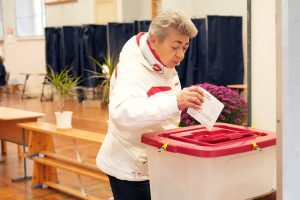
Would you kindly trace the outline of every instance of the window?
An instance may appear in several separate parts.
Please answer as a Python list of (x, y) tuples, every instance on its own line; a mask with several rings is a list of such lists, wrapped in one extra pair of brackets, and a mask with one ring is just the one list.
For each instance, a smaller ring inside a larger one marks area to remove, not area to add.
[(15, 0), (16, 14), (16, 27), (17, 37), (27, 37), (40, 36), (44, 35), (45, 19), (45, 11), (44, 0)]

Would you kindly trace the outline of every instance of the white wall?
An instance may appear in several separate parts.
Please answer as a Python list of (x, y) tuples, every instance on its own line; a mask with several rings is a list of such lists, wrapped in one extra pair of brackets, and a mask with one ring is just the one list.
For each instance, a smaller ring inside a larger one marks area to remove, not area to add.
[(77, 0), (79, 1), (69, 3), (59, 4), (47, 5), (46, 8), (46, 21), (47, 27), (58, 26), (71, 25), (75, 25), (90, 24), (95, 23), (95, 17), (94, 0)]
[[(44, 73), (45, 63), (45, 53), (44, 38), (42, 37), (35, 39), (30, 38), (22, 39), (16, 37), (15, 14), (15, 8), (14, 1), (10, 0), (2, 0), (4, 25), (4, 30), (10, 28), (14, 31), (12, 35), (7, 35), (5, 31), (4, 32), (3, 55), (5, 59), (5, 65), (7, 69), (10, 73), (10, 78), (9, 82), (20, 83), (24, 83), (25, 76), (19, 73)], [(39, 94), (41, 88), (41, 84), (43, 80), (43, 77), (38, 76), (34, 76), (30, 78), (31, 84), (28, 85), (28, 90), (32, 92), (34, 96)]]
[(299, 187), (300, 183), (300, 133), (299, 119), (300, 107), (299, 103), (300, 101), (300, 66), (300, 61), (299, 57), (300, 47), (300, 25), (299, 27), (300, 16), (299, 12), (300, 8), (300, 2), (297, 0), (277, 0), (278, 16), (278, 22), (277, 35), (278, 42), (277, 44), (278, 68), (279, 73), (277, 75), (278, 80), (277, 84), (278, 110), (278, 136), (279, 140), (277, 140), (278, 151), (278, 182), (279, 188), (277, 194), (277, 200), (293, 200), (299, 199), (300, 193)]
[(132, 22), (135, 20), (151, 20), (152, 15), (151, 8), (151, 1), (149, 0), (145, 1), (137, 0), (122, 0), (122, 21), (125, 22)]
[(276, 130), (276, 66), (275, 29), (275, 0), (252, 0), (252, 124), (258, 128), (275, 132)]
[(0, 42), (0, 55), (3, 56), (4, 54), (3, 41), (2, 39)]
[[(2, 0), (3, 12), (4, 30), (11, 27), (13, 30), (13, 35), (4, 35), (4, 40), (2, 49), (5, 60), (5, 65), (10, 74), (10, 82), (24, 83), (25, 76), (20, 73), (31, 73), (36, 74), (45, 73), (45, 42), (44, 37), (20, 39), (15, 36), (16, 31), (15, 20), (15, 6), (13, 0)], [(75, 3), (71, 3), (48, 5), (46, 7), (46, 16), (47, 26), (79, 25), (84, 24), (90, 24), (95, 22), (94, 4), (94, 0), (79, 0)], [(39, 96), (42, 88), (43, 77), (38, 75), (31, 75), (27, 85), (27, 90), (30, 96)]]
[(243, 16), (246, 18), (247, 5), (246, 0), (209, 0), (211, 1), (203, 0), (185, 0), (183, 4), (183, 0), (162, 0), (161, 5), (161, 10), (170, 9), (179, 9), (185, 12), (193, 18), (204, 17), (207, 15), (234, 15)]
[(10, 73), (10, 82), (18, 83), (22, 83), (26, 76), (21, 73), (30, 73), (35, 74), (29, 77), (27, 88), (31, 95), (38, 96), (41, 90), (41, 85), (44, 77), (37, 74), (45, 73), (45, 46), (44, 39), (37, 39), (33, 40), (17, 40), (11, 43), (5, 44), (5, 65)]

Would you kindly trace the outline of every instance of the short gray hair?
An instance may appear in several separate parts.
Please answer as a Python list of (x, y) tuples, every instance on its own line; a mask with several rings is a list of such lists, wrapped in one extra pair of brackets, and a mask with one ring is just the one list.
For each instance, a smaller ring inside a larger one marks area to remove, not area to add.
[(161, 41), (166, 37), (168, 33), (168, 29), (171, 28), (175, 29), (175, 30), (184, 35), (186, 35), (190, 38), (194, 38), (197, 35), (198, 31), (197, 29), (191, 20), (187, 15), (180, 11), (172, 10), (168, 10), (160, 12), (154, 19), (153, 19), (151, 23), (148, 31), (150, 35), (154, 35), (158, 37), (159, 41)]

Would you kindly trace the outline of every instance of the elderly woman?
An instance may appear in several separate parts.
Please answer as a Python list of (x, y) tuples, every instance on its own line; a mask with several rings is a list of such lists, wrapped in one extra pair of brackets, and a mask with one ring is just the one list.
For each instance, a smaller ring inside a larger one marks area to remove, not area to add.
[(181, 110), (188, 108), (188, 107), (199, 108), (203, 101), (203, 93), (198, 87), (194, 86), (181, 90), (181, 86), (179, 80), (175, 67), (182, 61), (189, 46), (190, 39), (196, 36), (197, 30), (190, 18), (181, 12), (168, 10), (160, 13), (151, 23), (148, 33), (140, 33), (130, 39), (124, 46), (120, 54), (119, 62), (111, 79), (108, 132), (97, 156), (97, 166), (108, 175), (114, 198), (114, 200), (147, 200), (151, 199), (147, 162), (144, 146), (141, 142), (141, 135), (146, 132), (163, 130), (177, 127)]

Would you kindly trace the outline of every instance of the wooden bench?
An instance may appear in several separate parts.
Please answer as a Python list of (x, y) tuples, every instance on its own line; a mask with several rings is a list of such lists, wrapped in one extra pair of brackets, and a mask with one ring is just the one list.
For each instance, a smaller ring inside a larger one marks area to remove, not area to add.
[[(105, 135), (103, 134), (87, 131), (71, 128), (73, 129), (61, 130), (56, 128), (56, 125), (43, 122), (27, 122), (25, 123), (18, 123), (18, 126), (29, 132), (28, 150), (24, 156), (34, 161), (32, 180), (32, 186), (35, 188), (40, 188), (45, 186), (45, 185), (75, 196), (82, 199), (98, 199), (95, 197), (87, 194), (81, 182), (80, 174), (81, 175), (97, 179), (103, 181), (108, 181), (107, 176), (98, 169), (95, 164), (88, 163), (81, 160), (80, 153), (77, 147), (76, 141), (79, 140), (95, 143), (101, 145), (104, 139)], [(73, 140), (77, 160), (66, 157), (55, 153), (53, 136), (61, 136), (65, 138)], [(58, 183), (57, 168), (77, 174), (79, 179), (80, 187), (81, 192)]]

